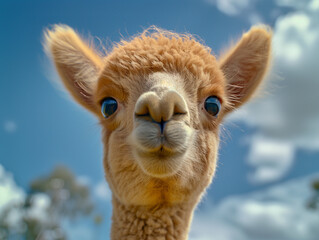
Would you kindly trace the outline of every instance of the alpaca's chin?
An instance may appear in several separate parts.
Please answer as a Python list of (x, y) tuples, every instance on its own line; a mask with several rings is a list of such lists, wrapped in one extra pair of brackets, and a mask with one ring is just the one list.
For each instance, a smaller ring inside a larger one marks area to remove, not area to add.
[(149, 175), (153, 177), (162, 178), (169, 177), (175, 175), (180, 169), (184, 161), (185, 152), (175, 152), (170, 149), (164, 147), (156, 151), (150, 151), (146, 152), (137, 150), (134, 155), (135, 155), (137, 161), (144, 172)]

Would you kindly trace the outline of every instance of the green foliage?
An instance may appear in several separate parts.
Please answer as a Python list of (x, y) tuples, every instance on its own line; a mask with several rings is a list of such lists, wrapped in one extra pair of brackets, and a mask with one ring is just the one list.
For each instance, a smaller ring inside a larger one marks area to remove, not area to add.
[(315, 191), (319, 191), (319, 180), (317, 180), (312, 183), (312, 187)]
[(97, 225), (100, 225), (103, 221), (103, 217), (100, 215), (95, 215), (94, 219), (94, 223)]
[(34, 180), (31, 184), (30, 188), (33, 193), (39, 192), (47, 194), (50, 198), (52, 202), (52, 207), (55, 213), (57, 213), (62, 216), (66, 216), (70, 218), (74, 218), (80, 215), (88, 215), (92, 212), (93, 208), (93, 204), (90, 198), (89, 190), (86, 186), (79, 183), (76, 179), (74, 175), (70, 170), (65, 167), (59, 166), (54, 169), (52, 173), (47, 176)]
[(313, 190), (313, 193), (307, 204), (307, 207), (311, 209), (318, 209), (319, 207), (319, 179), (314, 181), (313, 181), (311, 185)]

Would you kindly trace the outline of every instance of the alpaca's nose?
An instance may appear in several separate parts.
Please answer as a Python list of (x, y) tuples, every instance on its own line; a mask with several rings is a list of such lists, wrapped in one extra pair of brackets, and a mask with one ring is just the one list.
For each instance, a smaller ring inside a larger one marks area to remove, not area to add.
[(135, 108), (135, 115), (138, 117), (145, 116), (149, 116), (155, 121), (159, 123), (167, 122), (174, 116), (178, 115), (187, 114), (187, 108), (186, 103), (183, 97), (177, 92), (173, 90), (168, 90), (160, 97), (154, 92), (148, 92), (141, 95), (137, 101)]

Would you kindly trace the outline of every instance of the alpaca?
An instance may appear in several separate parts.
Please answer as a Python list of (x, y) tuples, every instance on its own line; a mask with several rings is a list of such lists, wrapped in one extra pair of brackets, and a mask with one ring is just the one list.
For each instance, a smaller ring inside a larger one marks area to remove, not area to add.
[(128, 41), (123, 40), (114, 46), (111, 52), (103, 55), (86, 42), (70, 27), (63, 25), (57, 25), (45, 32), (45, 46), (52, 58), (64, 85), (77, 102), (97, 116), (102, 127), (102, 137), (104, 145), (104, 157), (103, 162), (106, 179), (112, 192), (113, 211), (111, 233), (111, 240), (132, 240), (136, 239), (161, 240), (187, 240), (193, 212), (215, 174), (219, 141), (219, 125), (226, 115), (248, 101), (252, 97), (268, 70), (271, 46), (271, 31), (265, 26), (252, 27), (248, 32), (242, 35), (241, 39), (217, 60), (209, 48), (196, 41), (191, 35), (175, 33), (155, 28), (149, 29)]

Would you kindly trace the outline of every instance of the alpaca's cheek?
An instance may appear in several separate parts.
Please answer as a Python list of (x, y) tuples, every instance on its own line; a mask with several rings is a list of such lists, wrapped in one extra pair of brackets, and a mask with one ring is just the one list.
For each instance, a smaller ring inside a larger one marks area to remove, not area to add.
[(207, 133), (202, 136), (201, 142), (202, 141), (201, 147), (203, 148), (203, 152), (205, 152), (205, 154), (200, 157), (200, 162), (202, 163), (202, 167), (203, 171), (202, 173), (203, 179), (201, 180), (202, 184), (206, 187), (210, 184), (215, 174), (217, 164), (218, 156), (219, 140), (217, 135), (215, 134), (207, 134)]
[[(204, 132), (198, 131), (196, 135), (196, 138), (194, 143), (195, 147), (194, 151), (192, 151), (193, 155), (189, 157), (192, 159), (191, 169), (187, 170), (191, 175), (192, 182), (197, 186), (194, 189), (195, 193), (199, 191), (199, 192), (203, 190), (208, 187), (214, 177), (217, 163), (218, 153), (218, 146), (219, 144), (218, 135), (212, 132), (202, 131)], [(199, 151), (201, 154), (197, 154)]]
[(156, 190), (156, 184), (150, 180), (148, 176), (144, 174), (134, 159), (129, 145), (126, 144), (122, 136), (111, 134), (108, 140), (108, 147), (105, 151), (104, 159), (106, 168), (106, 177), (114, 196), (120, 201), (125, 204), (146, 205), (157, 203), (158, 199), (160, 199), (160, 192)]

